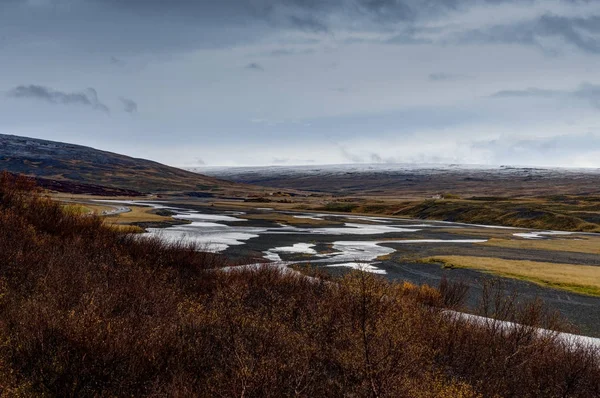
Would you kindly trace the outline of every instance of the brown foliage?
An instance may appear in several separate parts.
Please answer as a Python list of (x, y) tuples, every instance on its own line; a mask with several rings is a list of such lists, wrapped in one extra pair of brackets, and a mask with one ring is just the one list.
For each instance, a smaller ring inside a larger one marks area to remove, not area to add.
[[(568, 348), (551, 336), (540, 338), (528, 326), (509, 331), (496, 327), (469, 323), (438, 308), (444, 305), (459, 306), (463, 288), (446, 285), (443, 290), (386, 282), (372, 275), (358, 272), (330, 281), (304, 277), (265, 266), (255, 270), (217, 271), (227, 264), (225, 258), (184, 245), (168, 246), (157, 240), (145, 240), (121, 234), (104, 226), (98, 218), (64, 213), (60, 206), (36, 193), (27, 179), (0, 176), (0, 388), (3, 396), (68, 396), (337, 397), (591, 397), (600, 395), (600, 361), (592, 350)], [(539, 307), (511, 307), (499, 298), (493, 302), (507, 318), (539, 325)]]

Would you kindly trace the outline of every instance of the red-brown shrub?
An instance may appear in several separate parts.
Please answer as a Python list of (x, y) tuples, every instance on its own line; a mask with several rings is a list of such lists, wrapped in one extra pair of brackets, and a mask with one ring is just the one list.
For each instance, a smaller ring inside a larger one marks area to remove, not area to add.
[[(0, 388), (3, 396), (101, 396), (302, 397), (591, 397), (600, 395), (600, 364), (597, 353), (585, 348), (571, 349), (552, 337), (540, 338), (528, 327), (508, 331), (492, 326), (478, 325), (450, 315), (439, 307), (460, 305), (463, 288), (447, 286), (442, 290), (387, 282), (372, 275), (358, 272), (328, 281), (304, 277), (266, 266), (255, 270), (219, 271), (227, 262), (222, 256), (198, 252), (194, 246), (168, 246), (158, 240), (143, 240), (121, 234), (104, 226), (99, 218), (65, 214), (58, 204), (40, 196), (25, 179), (4, 175), (0, 179)], [(538, 304), (523, 308), (494, 295), (494, 306), (487, 302), (488, 310), (512, 320), (539, 326), (544, 318)]]

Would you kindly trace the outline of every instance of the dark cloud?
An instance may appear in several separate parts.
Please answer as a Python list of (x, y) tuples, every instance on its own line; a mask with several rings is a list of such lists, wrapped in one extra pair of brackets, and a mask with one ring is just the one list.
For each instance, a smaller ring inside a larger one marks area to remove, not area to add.
[(379, 163), (397, 163), (399, 159), (389, 158), (385, 157), (378, 153), (374, 152), (368, 152), (360, 155), (352, 151), (350, 151), (345, 147), (338, 144), (339, 149), (342, 157), (345, 161), (352, 163), (372, 163), (370, 164)]
[(344, 147), (343, 146), (339, 146), (340, 153), (343, 159), (351, 163), (363, 163), (364, 159), (360, 156), (356, 154), (351, 152)]
[[(392, 44), (431, 44), (431, 40), (419, 33), (436, 28), (428, 27), (423, 22), (452, 13), (460, 13), (475, 5), (507, 3), (519, 4), (534, 3), (534, 0), (257, 0), (226, 0), (212, 1), (190, 0), (96, 0), (82, 1), (49, 0), (42, 2), (9, 1), (0, 14), (0, 37), (19, 38), (19, 42), (39, 42), (40, 38), (52, 40), (60, 45), (73, 46), (87, 51), (92, 47), (97, 52), (107, 52), (117, 61), (122, 54), (159, 51), (172, 52), (203, 48), (227, 48), (258, 40), (286, 29), (299, 30), (319, 34), (335, 34), (336, 30), (383, 32), (389, 35), (385, 42)], [(468, 31), (458, 35), (453, 40), (463, 42), (539, 44), (539, 39), (545, 37), (560, 38), (585, 51), (596, 53), (600, 52), (600, 45), (597, 38), (600, 17), (575, 18), (547, 15), (530, 22), (491, 27)], [(579, 1), (563, 0), (571, 5)]]
[(384, 163), (382, 156), (376, 153), (372, 153), (370, 156), (370, 159), (372, 163)]
[(121, 67), (126, 65), (126, 62), (123, 60), (114, 56), (111, 56), (110, 59), (110, 63), (113, 65)]
[(524, 24), (512, 24), (510, 25), (497, 25), (481, 29), (471, 30), (459, 33), (456, 38), (459, 43), (474, 44), (514, 44), (531, 45), (536, 44), (535, 32), (532, 28), (532, 25)]
[(123, 106), (123, 110), (128, 113), (137, 113), (138, 109), (138, 106), (136, 102), (130, 99), (122, 97), (120, 97), (120, 100)]
[(253, 41), (264, 36), (268, 22), (243, 3), (251, 2), (221, 0), (213, 2), (207, 1), (159, 1), (93, 0), (83, 1), (48, 0), (44, 2), (15, 1), (6, 3), (0, 0), (0, 37), (4, 36), (21, 48), (30, 44), (39, 52), (38, 43), (52, 43), (53, 56), (60, 50), (76, 50), (120, 59), (124, 56), (142, 53), (179, 52), (193, 49), (229, 47)]
[(591, 16), (584, 18), (575, 18), (547, 14), (530, 21), (503, 25), (497, 25), (482, 29), (467, 31), (459, 34), (459, 42), (466, 43), (481, 43), (485, 44), (494, 43), (515, 44), (534, 45), (544, 49), (548, 46), (543, 43), (544, 39), (550, 38), (559, 39), (584, 52), (595, 54), (600, 54), (600, 16)]
[(292, 15), (287, 18), (293, 27), (303, 30), (318, 33), (327, 32), (330, 30), (325, 23), (312, 16), (304, 17)]
[(401, 158), (386, 157), (376, 152), (366, 152), (359, 154), (353, 151), (349, 151), (345, 146), (338, 145), (342, 157), (346, 162), (353, 163), (378, 164), (391, 164), (400, 162)]
[(592, 53), (600, 53), (600, 16), (593, 16), (586, 18), (570, 18), (559, 16), (547, 15), (540, 18), (537, 27), (537, 33), (542, 36), (557, 36), (563, 39), (567, 42), (584, 51)]
[(574, 90), (555, 90), (536, 88), (529, 88), (521, 90), (503, 90), (490, 95), (491, 98), (541, 98), (578, 99), (590, 102), (593, 107), (600, 108), (600, 85), (597, 85), (589, 83), (583, 83)]
[(554, 97), (566, 94), (566, 92), (559, 91), (555, 90), (542, 89), (538, 88), (529, 88), (521, 90), (503, 90), (490, 95), (490, 97), (497, 98), (523, 97), (549, 98)]
[[(379, 15), (383, 18), (399, 18), (406, 19), (414, 17), (421, 12), (436, 12), (457, 10), (481, 2), (477, 0), (256, 0), (252, 1), (244, 0), (221, 0), (217, 2), (190, 0), (171, 0), (167, 2), (160, 0), (95, 0), (96, 3), (108, 5), (121, 9), (126, 9), (147, 14), (161, 12), (173, 15), (177, 14), (198, 15), (205, 14), (211, 17), (244, 14), (256, 17), (262, 17), (279, 12), (283, 9), (298, 12), (309, 12), (323, 14), (335, 12), (350, 12)], [(532, 2), (532, 0), (486, 0), (482, 2), (491, 4)]]
[(81, 92), (69, 93), (38, 85), (22, 85), (16, 87), (9, 91), (7, 95), (12, 98), (25, 99), (32, 99), (39, 100), (55, 104), (74, 105), (82, 105), (90, 108), (108, 113), (110, 109), (99, 100), (95, 89), (89, 88)]
[(414, 32), (410, 31), (412, 32), (407, 32), (399, 34), (385, 40), (385, 44), (404, 45), (433, 44), (432, 40), (424, 38), (416, 37)]
[(384, 157), (378, 153), (373, 152), (369, 155), (368, 159), (370, 163), (377, 163), (384, 164), (382, 163), (389, 164), (398, 163), (402, 160), (401, 159), (390, 157)]
[[(386, 34), (389, 32), (382, 31), (380, 37), (371, 37), (367, 38), (358, 36), (350, 36), (343, 41), (347, 44), (362, 43), (381, 43), (395, 45), (407, 45), (434, 44), (433, 40), (424, 36), (430, 29), (415, 26), (411, 24), (403, 24), (399, 23), (394, 26), (392, 36)], [(378, 25), (382, 27), (386, 25), (383, 23)], [(379, 28), (371, 28), (375, 30)]]
[(251, 63), (247, 65), (246, 65), (245, 69), (259, 71), (264, 71), (264, 69), (260, 64), (256, 63)]
[[(417, 7), (410, 5), (408, 1), (386, 0), (359, 0), (355, 2), (359, 8), (363, 13), (367, 13), (380, 20), (386, 21), (411, 20), (415, 19), (418, 14)], [(442, 1), (440, 2), (433, 2), (436, 3), (445, 3)], [(414, 3), (418, 6), (418, 2)]]

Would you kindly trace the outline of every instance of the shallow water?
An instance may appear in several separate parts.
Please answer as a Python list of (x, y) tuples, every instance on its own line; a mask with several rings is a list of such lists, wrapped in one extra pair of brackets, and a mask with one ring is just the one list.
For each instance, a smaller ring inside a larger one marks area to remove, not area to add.
[(545, 237), (560, 236), (564, 236), (573, 235), (574, 233), (573, 232), (557, 231), (538, 231), (536, 232), (516, 233), (512, 235), (518, 237), (520, 237), (526, 239), (544, 239)]
[[(281, 211), (266, 208), (258, 209), (230, 210), (192, 204), (186, 205), (143, 201), (119, 202), (114, 203), (151, 206), (156, 209), (167, 209), (175, 213), (177, 218), (191, 223), (164, 228), (149, 228), (144, 236), (158, 236), (170, 242), (192, 242), (199, 245), (202, 250), (222, 253), (239, 260), (246, 260), (246, 267), (257, 267), (266, 262), (287, 272), (293, 272), (289, 265), (302, 263), (322, 267), (332, 273), (338, 274), (357, 269), (381, 275), (391, 280), (406, 280), (419, 284), (437, 285), (443, 277), (463, 281), (470, 286), (469, 305), (475, 306), (477, 299), (481, 294), (481, 279), (497, 279), (505, 283), (507, 292), (516, 291), (523, 297), (529, 299), (540, 298), (582, 328), (585, 333), (600, 337), (600, 299), (557, 290), (523, 281), (491, 276), (475, 270), (457, 269), (445, 269), (436, 264), (423, 263), (418, 259), (441, 255), (464, 255), (600, 266), (600, 257), (594, 254), (490, 246), (485, 244), (489, 239), (498, 238), (524, 241), (534, 239), (557, 240), (586, 238), (588, 234), (556, 231), (544, 231), (433, 221), (421, 221), (388, 217), (374, 217), (339, 214)], [(276, 213), (295, 218), (294, 225), (282, 224), (270, 219)], [(263, 219), (260, 215), (270, 216)]]
[[(246, 212), (207, 208), (203, 210), (189, 209), (163, 202), (149, 201), (102, 201), (123, 204), (151, 206), (156, 209), (168, 209), (177, 214), (173, 218), (190, 221), (190, 224), (173, 226), (166, 228), (149, 228), (145, 236), (158, 236), (170, 242), (186, 242), (198, 244), (205, 250), (216, 252), (227, 252), (230, 248), (244, 246), (248, 252), (260, 251), (265, 259), (273, 261), (284, 261), (281, 256), (296, 255), (310, 256), (311, 262), (319, 264), (330, 263), (352, 263), (356, 262), (373, 263), (379, 257), (397, 252), (396, 245), (417, 245), (428, 244), (435, 245), (478, 244), (486, 242), (495, 227), (435, 221), (424, 223), (417, 223), (413, 220), (387, 217), (374, 217), (345, 214), (315, 213), (290, 213), (295, 219), (308, 221), (306, 226), (291, 225), (244, 218)], [(558, 231), (533, 231), (529, 232), (512, 233), (513, 237), (525, 239), (547, 239), (572, 234)], [(477, 238), (469, 239), (459, 235), (448, 236), (446, 230), (456, 230), (458, 234), (466, 226), (472, 229), (479, 227), (480, 232)], [(270, 236), (271, 246), (264, 249), (264, 243), (259, 247), (253, 244), (256, 238)], [(278, 213), (268, 208), (247, 211), (262, 214)], [(310, 220), (328, 221), (335, 225), (311, 225)], [(326, 252), (314, 249), (317, 244), (330, 245)], [(292, 239), (292, 243), (288, 245), (277, 245), (279, 241)], [(339, 237), (347, 237), (353, 240), (339, 240)], [(282, 239), (281, 235), (290, 235), (289, 239)], [(498, 230), (511, 229), (498, 226)]]

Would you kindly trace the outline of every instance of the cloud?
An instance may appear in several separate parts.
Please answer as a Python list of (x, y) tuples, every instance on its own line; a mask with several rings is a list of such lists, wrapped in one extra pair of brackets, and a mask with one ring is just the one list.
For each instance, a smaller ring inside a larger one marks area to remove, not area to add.
[(377, 164), (390, 164), (399, 163), (399, 159), (394, 157), (386, 157), (383, 155), (379, 153), (375, 152), (372, 152), (365, 158), (368, 163)]
[(352, 163), (363, 163), (364, 159), (360, 156), (347, 150), (347, 149), (342, 146), (339, 146), (340, 153), (343, 159)]
[(405, 33), (398, 34), (392, 37), (385, 39), (384, 43), (388, 44), (397, 45), (410, 45), (429, 44), (433, 44), (434, 42), (433, 40), (425, 38), (415, 36), (415, 32), (403, 32)]
[(109, 113), (109, 108), (99, 100), (95, 89), (89, 88), (81, 92), (67, 93), (50, 88), (38, 85), (20, 85), (9, 91), (7, 95), (12, 98), (23, 99), (33, 99), (48, 102), (53, 104), (74, 105), (82, 105), (104, 112)]
[(596, 85), (588, 83), (584, 83), (577, 89), (570, 93), (575, 97), (585, 99), (591, 102), (593, 106), (600, 109), (600, 85)]
[(593, 106), (600, 109), (600, 85), (597, 85), (589, 83), (583, 83), (573, 90), (557, 90), (537, 88), (533, 87), (521, 90), (505, 90), (494, 93), (489, 97), (493, 98), (547, 98), (570, 99), (575, 99), (586, 100)]
[[(308, 156), (319, 162), (345, 162), (430, 161), (437, 155), (453, 160), (486, 161), (484, 156), (456, 151), (474, 140), (516, 135), (521, 139), (566, 132), (596, 131), (600, 126), (597, 117), (600, 106), (595, 53), (600, 35), (600, 1), (550, 0), (181, 0), (41, 0), (0, 0), (0, 38), (7, 38), (0, 45), (8, 62), (0, 76), (0, 86), (9, 89), (20, 83), (41, 82), (54, 88), (24, 87), (12, 90), (12, 96), (31, 100), (0, 99), (0, 128), (96, 143), (99, 130), (110, 149), (142, 155), (157, 148), (152, 156), (176, 164), (210, 148), (209, 164), (227, 163), (254, 156), (257, 163), (274, 163), (289, 157), (288, 165)], [(137, 109), (136, 100), (145, 99), (135, 117), (101, 117), (101, 123), (89, 123), (90, 110), (108, 105), (122, 116)], [(79, 105), (81, 111), (65, 113), (41, 102)], [(346, 155), (335, 145), (322, 150), (322, 136), (345, 145)], [(265, 151), (262, 155), (253, 155), (234, 150), (252, 145)], [(101, 98), (81, 90), (86, 84), (99, 88)], [(165, 144), (163, 131), (171, 131), (178, 139)], [(59, 84), (56, 78), (57, 71), (63, 71)]]
[(118, 57), (112, 56), (110, 58), (110, 63), (113, 65), (117, 66), (122, 67), (126, 65), (126, 62)]
[(458, 36), (458, 43), (509, 44), (534, 45), (547, 50), (549, 45), (545, 43), (545, 39), (558, 39), (584, 52), (594, 54), (600, 54), (600, 16), (593, 15), (588, 17), (569, 17), (550, 14), (545, 14), (528, 21), (498, 25), (462, 32)]
[(523, 139), (511, 139), (507, 137), (499, 139), (477, 142), (472, 145), (474, 150), (485, 150), (489, 159), (495, 164), (505, 164), (551, 166), (558, 164), (569, 167), (584, 167), (597, 166), (597, 160), (600, 153), (600, 136), (592, 133), (584, 133), (576, 134), (571, 133), (567, 134), (560, 134), (548, 137), (543, 137)]
[(376, 152), (364, 152), (359, 155), (353, 151), (349, 151), (346, 147), (338, 144), (342, 158), (346, 161), (352, 163), (372, 163), (370, 164), (379, 163), (396, 163), (397, 159), (382, 156), (382, 155)]
[(306, 49), (298, 50), (282, 48), (278, 49), (268, 52), (261, 54), (265, 56), (279, 57), (290, 56), (304, 54), (311, 54), (315, 53), (315, 49)]
[(247, 65), (246, 64), (245, 69), (259, 71), (264, 71), (264, 69), (260, 64), (256, 63), (251, 63)]
[(564, 153), (566, 149), (568, 152), (581, 151), (598, 150), (600, 147), (600, 137), (590, 133), (583, 134), (564, 134), (550, 137), (525, 140), (521, 140), (510, 145), (511, 150), (520, 151), (535, 152), (545, 154), (551, 152)]
[(328, 26), (324, 23), (313, 16), (304, 17), (300, 16), (292, 15), (288, 19), (292, 26), (301, 30), (303, 30), (318, 33), (328, 32), (329, 30)]
[(554, 90), (543, 89), (531, 87), (521, 90), (504, 90), (494, 93), (489, 97), (496, 98), (505, 98), (520, 97), (524, 98), (526, 97), (549, 98), (563, 95), (568, 93), (566, 91)]
[(137, 113), (138, 109), (138, 106), (136, 102), (130, 99), (124, 98), (125, 97), (121, 97), (119, 98), (123, 106), (123, 110), (128, 113)]
[(429, 74), (428, 78), (430, 81), (437, 82), (448, 81), (465, 80), (470, 78), (470, 76), (458, 74), (446, 73), (441, 72), (439, 73), (435, 73)]
[(374, 153), (373, 152), (370, 156), (370, 159), (372, 163), (384, 163), (384, 161), (380, 154)]
[[(337, 32), (365, 32), (385, 35), (378, 40), (394, 44), (428, 44), (446, 41), (499, 43), (540, 44), (540, 37), (558, 37), (586, 51), (600, 52), (598, 40), (598, 16), (583, 17), (571, 17), (549, 14), (524, 22), (493, 26), (485, 26), (458, 33), (452, 32), (458, 25), (446, 19), (467, 14), (472, 9), (500, 7), (504, 5), (515, 5), (514, 14), (518, 16), (524, 3), (531, 6), (543, 4), (543, 0), (286, 0), (230, 0), (208, 1), (180, 0), (100, 0), (75, 2), (58, 0), (47, 0), (44, 7), (23, 1), (9, 1), (0, 18), (0, 37), (19, 38), (19, 43), (28, 42), (37, 43), (41, 39), (54, 41), (58, 46), (74, 46), (86, 50), (92, 46), (97, 52), (105, 51), (117, 60), (121, 54), (168, 52), (205, 48), (229, 48), (261, 40), (270, 35), (281, 37), (281, 31), (299, 31), (313, 35), (324, 34), (334, 38)], [(585, 1), (561, 0), (571, 7), (590, 3)], [(439, 30), (435, 36), (427, 37), (434, 30)], [(444, 32), (445, 27), (452, 26), (449, 32)], [(453, 33), (454, 39), (447, 39)]]
[[(402, 21), (415, 19), (418, 13), (419, 2), (413, 3), (417, 5), (408, 5), (409, 1), (381, 0), (358, 0), (356, 2), (359, 10), (381, 21)], [(431, 4), (439, 4), (445, 2), (434, 2)]]

